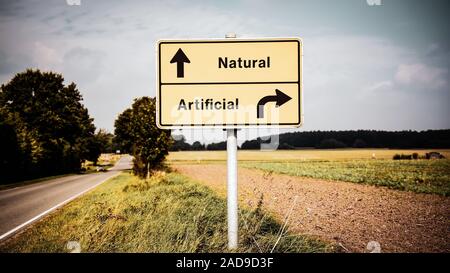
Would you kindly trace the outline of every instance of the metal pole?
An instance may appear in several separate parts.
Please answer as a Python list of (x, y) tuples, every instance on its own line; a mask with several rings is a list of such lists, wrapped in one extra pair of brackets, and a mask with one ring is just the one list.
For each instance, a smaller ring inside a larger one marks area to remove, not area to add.
[[(227, 212), (228, 234), (228, 247), (230, 250), (234, 250), (238, 248), (238, 199), (237, 176), (237, 129), (227, 129)], [(225, 37), (228, 38), (236, 38), (236, 34), (232, 33), (228, 33)]]
[(228, 226), (228, 248), (232, 250), (233, 249), (237, 249), (238, 245), (238, 200), (237, 177), (237, 129), (227, 129), (227, 204)]

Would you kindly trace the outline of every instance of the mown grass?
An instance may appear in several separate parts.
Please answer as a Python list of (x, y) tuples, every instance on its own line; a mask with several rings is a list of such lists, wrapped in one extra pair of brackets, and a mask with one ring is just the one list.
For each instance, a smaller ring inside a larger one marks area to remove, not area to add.
[[(24, 231), (0, 245), (0, 252), (69, 252), (66, 246), (69, 241), (79, 242), (82, 252), (227, 252), (226, 201), (216, 195), (212, 190), (176, 173), (158, 173), (147, 180), (139, 179), (129, 173), (122, 173), (84, 196), (70, 203)], [(240, 210), (240, 245), (239, 252), (269, 252), (277, 240), (281, 225), (261, 210), (261, 204), (255, 210)], [(274, 251), (279, 252), (325, 252), (334, 251), (334, 247), (315, 238), (287, 233), (282, 236)]]
[(385, 186), (392, 189), (410, 191), (420, 193), (432, 193), (446, 196), (450, 196), (450, 160), (447, 159), (443, 160), (365, 160), (323, 161), (281, 162), (247, 162), (240, 164), (240, 166), (296, 176), (310, 177), (314, 178), (367, 184), (379, 186)]

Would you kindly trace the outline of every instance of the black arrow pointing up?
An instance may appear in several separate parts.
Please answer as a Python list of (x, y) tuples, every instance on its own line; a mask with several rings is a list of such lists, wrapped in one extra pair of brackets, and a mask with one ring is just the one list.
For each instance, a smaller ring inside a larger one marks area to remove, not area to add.
[(277, 89), (276, 90), (276, 95), (272, 96), (266, 96), (261, 99), (260, 100), (257, 105), (257, 118), (264, 118), (264, 105), (269, 102), (273, 101), (276, 102), (276, 107), (278, 107), (284, 104), (290, 100), (293, 99), (281, 91)]
[(177, 63), (177, 78), (184, 78), (184, 63), (190, 63), (190, 61), (180, 47), (179, 49), (173, 57), (170, 63)]

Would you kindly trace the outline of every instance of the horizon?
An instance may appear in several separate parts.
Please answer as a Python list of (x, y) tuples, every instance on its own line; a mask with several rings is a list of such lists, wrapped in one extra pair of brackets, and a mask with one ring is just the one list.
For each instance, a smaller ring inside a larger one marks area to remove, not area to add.
[[(450, 128), (446, 128), (444, 129), (436, 129), (414, 130), (396, 130), (398, 131), (382, 130), (359, 129), (349, 130), (322, 130), (300, 131), (295, 131), (280, 133), (278, 135), (293, 133), (300, 133), (323, 132), (350, 132), (367, 131), (395, 133), (404, 132), (411, 132), (420, 133), (432, 131), (450, 131)], [(262, 138), (260, 139), (265, 140), (275, 135), (260, 135), (255, 138), (244, 139), (243, 137), (239, 138), (239, 130), (238, 133), (238, 147), (243, 146), (241, 145), (247, 141), (257, 140), (257, 138)], [(227, 141), (225, 140), (214, 142), (205, 142), (194, 140), (189, 141), (185, 139), (186, 143), (192, 144), (197, 141), (206, 146), (212, 144), (224, 143)], [(180, 140), (179, 135), (172, 135), (173, 139)], [(353, 147), (346, 147), (347, 149)], [(305, 148), (303, 147), (297, 147), (300, 148)]]

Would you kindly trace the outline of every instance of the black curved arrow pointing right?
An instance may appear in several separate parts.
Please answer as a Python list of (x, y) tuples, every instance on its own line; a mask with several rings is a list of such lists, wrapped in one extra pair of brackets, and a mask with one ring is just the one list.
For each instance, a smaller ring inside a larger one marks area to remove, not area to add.
[(290, 100), (293, 99), (281, 91), (277, 89), (276, 90), (276, 95), (270, 96), (266, 96), (259, 100), (258, 104), (257, 105), (257, 118), (264, 118), (264, 105), (269, 102), (274, 101), (276, 102), (276, 107), (278, 107), (284, 104)]

